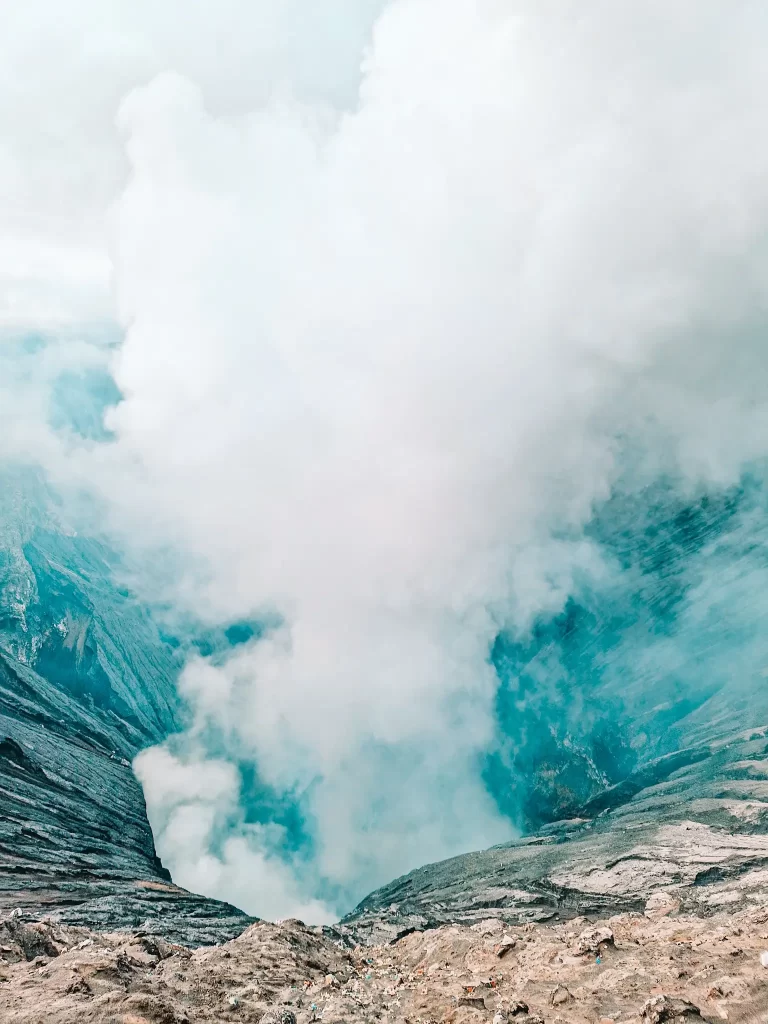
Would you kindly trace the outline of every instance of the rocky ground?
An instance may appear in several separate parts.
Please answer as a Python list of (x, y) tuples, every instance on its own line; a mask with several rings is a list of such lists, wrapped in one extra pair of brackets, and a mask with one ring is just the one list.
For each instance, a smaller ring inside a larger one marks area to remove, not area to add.
[(703, 918), (680, 914), (672, 898), (655, 900), (645, 913), (625, 913), (600, 921), (576, 920), (552, 926), (533, 923), (512, 929), (495, 917), (471, 926), (450, 925), (411, 934), (385, 946), (347, 946), (342, 939), (294, 921), (253, 924), (239, 937), (221, 946), (191, 950), (142, 933), (95, 933), (69, 926), (8, 917), (0, 926), (0, 1020), (5, 1024), (196, 1024), (200, 1022), (262, 1022), (266, 1024), (377, 1022), (420, 1024), (558, 1024), (619, 1024), (695, 1024), (699, 1020), (759, 1023), (768, 1020), (768, 968), (761, 965), (761, 952), (768, 947), (768, 910), (761, 908)]

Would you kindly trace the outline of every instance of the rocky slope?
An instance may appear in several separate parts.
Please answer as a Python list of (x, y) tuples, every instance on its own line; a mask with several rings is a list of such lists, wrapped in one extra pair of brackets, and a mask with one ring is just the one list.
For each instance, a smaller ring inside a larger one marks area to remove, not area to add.
[(768, 728), (762, 726), (706, 742), (655, 760), (587, 804), (578, 818), (550, 824), (534, 835), (499, 847), (425, 866), (371, 894), (342, 922), (341, 929), (358, 941), (379, 943), (409, 932), (450, 922), (472, 923), (491, 914), (513, 924), (564, 919), (581, 915), (643, 910), (649, 900), (681, 907), (686, 912), (708, 915), (726, 906), (738, 912), (763, 902), (768, 892)]
[(131, 760), (140, 749), (165, 737), (176, 727), (176, 703), (174, 681), (177, 668), (172, 647), (162, 642), (147, 615), (114, 585), (108, 552), (55, 519), (55, 508), (34, 476), (22, 473), (3, 477), (1, 520), (3, 527), (0, 566), (0, 909), (58, 913), (61, 919), (97, 927), (135, 927), (148, 920), (166, 936), (196, 944), (230, 938), (252, 921), (235, 908), (195, 896), (173, 885), (156, 854), (141, 789), (131, 770)]
[(139, 933), (104, 934), (7, 918), (0, 928), (0, 1019), (6, 1024), (191, 1024), (232, 1021), (283, 1024), (390, 1022), (394, 1024), (643, 1024), (693, 1024), (707, 1020), (758, 1024), (768, 1017), (768, 973), (759, 956), (768, 943), (768, 906), (735, 913), (720, 912), (707, 919), (676, 914), (665, 916), (666, 907), (589, 922), (583, 919), (553, 926), (531, 924), (512, 930), (493, 917), (471, 927), (454, 925), (410, 935), (386, 946), (349, 948), (300, 923), (256, 924), (225, 946), (191, 951)]

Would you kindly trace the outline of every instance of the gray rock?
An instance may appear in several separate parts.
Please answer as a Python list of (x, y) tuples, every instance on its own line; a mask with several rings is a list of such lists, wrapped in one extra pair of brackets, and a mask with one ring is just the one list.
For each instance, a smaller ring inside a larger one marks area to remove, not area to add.
[(483, 996), (479, 994), (466, 994), (457, 998), (457, 1005), (481, 1009), (485, 1009), (485, 1000)]
[(477, 923), (492, 915), (515, 925), (594, 915), (603, 917), (623, 911), (711, 913), (725, 904), (735, 910), (749, 906), (764, 890), (764, 869), (768, 867), (768, 727), (755, 727), (717, 735), (698, 745), (652, 761), (620, 785), (591, 801), (578, 818), (545, 826), (538, 833), (501, 846), (422, 867), (369, 895), (335, 930), (347, 940), (377, 944), (444, 923)]
[(296, 1024), (296, 1016), (292, 1011), (285, 1008), (273, 1008), (267, 1010), (265, 1014), (261, 1017), (261, 1024)]
[(224, 941), (239, 933), (253, 920), (232, 906), (193, 895), (174, 885), (156, 853), (141, 788), (130, 766), (138, 750), (160, 741), (177, 728), (175, 678), (180, 663), (172, 647), (162, 641), (147, 614), (115, 584), (109, 552), (59, 520), (53, 501), (31, 471), (0, 476), (0, 788), (3, 794), (0, 821), (0, 914), (19, 909), (27, 921), (45, 914), (66, 922), (107, 929), (140, 929), (170, 940), (198, 945)]
[(699, 1008), (686, 1000), (661, 995), (654, 997), (646, 1002), (643, 1008), (643, 1024), (694, 1024), (703, 1020)]
[(97, 712), (78, 705), (32, 670), (0, 652), (0, 784), (4, 792), (3, 814), (0, 818), (0, 912), (20, 909), (28, 920), (47, 914), (68, 923), (107, 929), (141, 929), (173, 941), (197, 945), (226, 940), (237, 934), (252, 921), (233, 906), (196, 896), (174, 885), (156, 854), (141, 787), (130, 768), (111, 756), (116, 738), (112, 725)]
[(579, 935), (576, 941), (576, 952), (582, 955), (591, 954), (598, 954), (606, 947), (614, 945), (614, 938), (612, 930), (606, 926), (598, 926), (600, 927), (586, 929)]

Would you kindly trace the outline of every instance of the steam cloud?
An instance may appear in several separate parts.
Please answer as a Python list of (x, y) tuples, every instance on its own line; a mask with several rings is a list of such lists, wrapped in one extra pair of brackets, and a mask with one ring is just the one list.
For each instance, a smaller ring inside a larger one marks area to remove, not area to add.
[[(191, 713), (186, 733), (136, 759), (161, 853), (179, 882), (264, 914), (329, 919), (368, 889), (421, 863), (510, 838), (514, 829), (485, 786), (483, 759), (500, 744), (492, 650), (499, 633), (521, 638), (586, 585), (609, 587), (617, 568), (586, 527), (611, 494), (635, 495), (663, 477), (685, 496), (732, 487), (766, 455), (768, 375), (764, 333), (768, 280), (767, 10), (748, 2), (541, 3), (464, 0), (395, 0), (384, 7), (327, 1), (298, 38), (286, 32), (280, 5), (215, 5), (190, 28), (170, 17), (115, 25), (96, 50), (100, 62), (120, 50), (103, 110), (130, 89), (118, 109), (128, 177), (110, 212), (114, 283), (124, 338), (111, 367), (124, 399), (108, 416), (114, 442), (67, 451), (63, 472), (99, 491), (127, 543), (174, 549), (186, 570), (169, 592), (174, 606), (215, 622), (258, 620), (262, 632), (228, 654), (190, 660), (179, 683)], [(90, 205), (95, 224), (121, 183), (120, 151), (109, 149), (109, 166)], [(248, 786), (276, 807), (295, 806), (300, 826), (279, 811), (250, 813)], [(251, 33), (227, 31), (248, 7)], [(209, 39), (227, 39), (225, 55), (213, 59)], [(95, 8), (73, 6), (72, 29)], [(278, 41), (254, 60), (265, 35)]]

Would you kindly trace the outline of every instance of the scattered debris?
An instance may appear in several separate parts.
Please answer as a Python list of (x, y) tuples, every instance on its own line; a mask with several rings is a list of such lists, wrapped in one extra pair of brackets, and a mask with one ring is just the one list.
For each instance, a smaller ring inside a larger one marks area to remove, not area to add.
[[(617, 915), (606, 921), (554, 922), (516, 928), (515, 953), (502, 973), (497, 950), (506, 933), (456, 924), (411, 933), (394, 942), (364, 948), (336, 943), (334, 933), (289, 922), (281, 926), (259, 922), (225, 945), (190, 950), (145, 934), (99, 934), (46, 921), (39, 931), (36, 923), (16, 915), (12, 929), (28, 928), (54, 943), (59, 955), (36, 954), (30, 961), (8, 928), (8, 918), (0, 923), (4, 963), (0, 975), (0, 1020), (5, 1024), (207, 1024), (303, 1024), (350, 1021), (360, 1024), (442, 1024), (615, 1024), (704, 1024), (704, 1006), (713, 1007), (712, 1020), (768, 1021), (768, 999), (760, 957), (764, 950), (768, 907), (735, 913), (720, 912), (705, 918), (666, 915), (655, 920), (638, 913)], [(610, 948), (610, 964), (597, 971), (597, 956), (579, 951)]]

